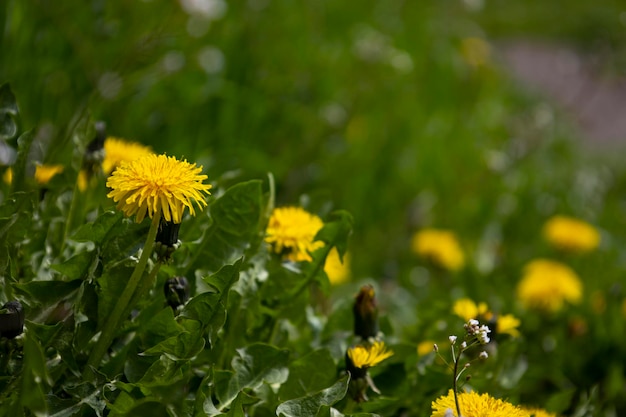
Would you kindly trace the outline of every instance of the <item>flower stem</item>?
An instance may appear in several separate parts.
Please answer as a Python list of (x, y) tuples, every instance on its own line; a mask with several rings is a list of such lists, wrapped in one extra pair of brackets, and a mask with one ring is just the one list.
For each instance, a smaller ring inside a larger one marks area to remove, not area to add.
[(110, 317), (105, 321), (103, 330), (93, 349), (90, 354), (84, 373), (89, 380), (93, 375), (93, 369), (97, 369), (106, 351), (109, 347), (118, 328), (124, 312), (128, 311), (130, 302), (141, 279), (154, 245), (161, 215), (160, 210), (153, 217), (152, 221), (142, 253), (138, 262), (125, 288), (112, 311)]
[(457, 356), (454, 361), (453, 380), (453, 389), (455, 404), (457, 412), (457, 417), (462, 417), (461, 415), (460, 406), (458, 398), (457, 385), (457, 381), (458, 365), (463, 351), (464, 350), (460, 349), (459, 350), (458, 356)]

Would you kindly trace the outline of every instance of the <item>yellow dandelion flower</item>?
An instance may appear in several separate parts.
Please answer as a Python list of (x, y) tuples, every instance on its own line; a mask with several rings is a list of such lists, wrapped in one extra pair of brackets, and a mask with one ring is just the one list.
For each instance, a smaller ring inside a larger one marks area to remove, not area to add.
[(377, 365), (384, 360), (393, 355), (393, 351), (387, 349), (383, 341), (377, 341), (372, 344), (367, 346), (359, 345), (349, 348), (347, 353), (354, 367), (362, 369), (372, 367)]
[(149, 154), (139, 159), (129, 162), (123, 162), (107, 180), (107, 186), (113, 190), (106, 195), (117, 202), (117, 208), (125, 213), (129, 217), (136, 214), (136, 221), (141, 222), (147, 214), (151, 218), (159, 212), (167, 222), (181, 223), (185, 206), (195, 216), (192, 200), (201, 208), (207, 205), (203, 193), (209, 194), (210, 185), (201, 183), (208, 176), (200, 174), (202, 167), (164, 155)]
[(102, 163), (102, 169), (105, 175), (108, 175), (124, 161), (132, 161), (153, 153), (151, 148), (135, 142), (129, 142), (119, 138), (112, 137), (108, 137), (104, 142), (105, 157)]
[(425, 340), (427, 341), (420, 342), (417, 346), (417, 354), (419, 357), (424, 356), (430, 353), (434, 352), (434, 348), (435, 342), (431, 340)]
[(582, 285), (581, 281), (575, 272), (568, 266), (558, 262), (542, 259), (538, 259), (527, 264), (524, 269), (524, 275), (517, 288), (517, 295), (525, 306), (530, 307), (549, 312), (554, 312), (560, 310), (565, 302), (574, 303), (578, 303), (582, 297)]
[(337, 250), (334, 246), (328, 255), (324, 266), (324, 270), (328, 277), (331, 284), (334, 285), (339, 285), (348, 281), (350, 277), (350, 257), (349, 253), (345, 253), (343, 257), (343, 263)]
[(10, 167), (8, 167), (4, 173), (3, 176), (3, 181), (7, 184), (12, 184), (13, 174), (12, 168)]
[(480, 317), (486, 318), (484, 317), (490, 314), (487, 304), (483, 302), (477, 304), (472, 300), (468, 298), (461, 298), (454, 303), (453, 308), (453, 313), (462, 318), (466, 322), (471, 319), (476, 319)]
[(304, 261), (311, 261), (312, 259), (309, 253), (324, 246), (324, 243), (320, 241), (314, 241), (315, 236), (323, 226), (322, 220), (317, 216), (308, 212), (301, 208), (297, 207), (284, 207), (274, 209), (268, 223), (265, 241), (271, 245), (274, 252), (283, 255), (284, 258), (295, 262)]
[(64, 168), (63, 165), (37, 165), (35, 168), (35, 172), (34, 177), (37, 183), (41, 185), (45, 185), (56, 175), (63, 172)]
[(489, 43), (482, 39), (477, 37), (470, 37), (468, 38), (464, 38), (461, 42), (461, 54), (466, 63), (475, 68), (487, 66), (490, 61), (491, 51), (491, 47)]
[(597, 229), (591, 225), (585, 222), (575, 218), (560, 215), (553, 217), (547, 221), (543, 228), (543, 235), (548, 242), (559, 249), (574, 252), (588, 252), (597, 248), (600, 242), (600, 235)]
[(538, 408), (521, 407), (527, 414), (530, 417), (558, 417), (558, 415), (554, 413), (548, 412), (545, 410)]
[(506, 314), (497, 317), (496, 324), (496, 333), (501, 334), (507, 334), (515, 338), (521, 336), (518, 328), (522, 322), (514, 316), (510, 314)]
[(428, 259), (436, 265), (443, 268), (453, 271), (459, 270), (464, 266), (465, 260), (464, 254), (456, 237), (452, 232), (444, 230), (432, 229), (424, 229), (414, 234), (412, 241), (412, 249), (418, 255)]
[[(473, 392), (463, 392), (458, 394), (460, 409), (463, 417), (529, 417), (528, 413), (520, 408), (503, 400), (494, 398), (487, 394), (480, 394)], [(455, 417), (459, 417), (457, 413), (453, 391), (451, 389), (446, 396), (443, 396), (432, 402), (432, 412), (431, 417), (446, 417), (451, 415)]]

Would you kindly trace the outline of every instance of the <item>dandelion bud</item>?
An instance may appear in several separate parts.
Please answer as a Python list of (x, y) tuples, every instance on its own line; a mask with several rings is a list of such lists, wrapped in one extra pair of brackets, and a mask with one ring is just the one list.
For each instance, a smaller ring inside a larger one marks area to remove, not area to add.
[(189, 298), (189, 283), (185, 277), (174, 277), (167, 280), (164, 285), (164, 294), (167, 302), (170, 307), (175, 310), (180, 306), (184, 305)]
[(24, 318), (25, 320), (23, 308), (20, 302), (16, 300), (12, 300), (3, 305), (0, 311), (0, 337), (5, 337), (9, 339), (15, 338), (23, 332)]
[(88, 144), (84, 152), (83, 165), (83, 172), (85, 172), (87, 179), (97, 172), (100, 168), (105, 156), (104, 145), (106, 137), (106, 123), (102, 121), (95, 122), (95, 130), (96, 132), (94, 137)]
[(354, 334), (365, 340), (369, 339), (371, 337), (376, 337), (379, 331), (378, 322), (378, 311), (376, 303), (374, 288), (370, 285), (363, 285), (356, 297), (353, 309), (354, 321)]
[(158, 231), (155, 240), (156, 244), (154, 249), (161, 260), (169, 261), (174, 251), (178, 248), (179, 244), (178, 235), (180, 227), (180, 223), (176, 223), (165, 220), (161, 218)]

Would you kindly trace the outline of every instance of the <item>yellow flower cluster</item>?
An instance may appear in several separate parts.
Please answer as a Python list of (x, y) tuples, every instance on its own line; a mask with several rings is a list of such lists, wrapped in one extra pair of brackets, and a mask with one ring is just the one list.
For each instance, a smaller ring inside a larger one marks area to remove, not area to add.
[(117, 208), (125, 213), (129, 217), (136, 214), (136, 221), (141, 222), (147, 214), (151, 219), (159, 212), (167, 222), (181, 223), (185, 207), (194, 215), (193, 200), (201, 208), (207, 204), (202, 193), (209, 194), (210, 185), (201, 183), (208, 176), (200, 174), (202, 167), (164, 155), (149, 154), (131, 162), (123, 162), (107, 180), (107, 187), (112, 188), (107, 196), (117, 202)]
[(553, 217), (546, 222), (543, 228), (543, 235), (548, 242), (557, 248), (562, 250), (581, 253), (588, 252), (597, 248), (600, 242), (600, 235), (597, 229), (585, 222), (575, 218), (560, 215)]
[(568, 266), (558, 262), (544, 259), (537, 259), (527, 264), (524, 269), (524, 275), (517, 288), (517, 296), (525, 306), (548, 312), (555, 312), (561, 309), (566, 301), (573, 304), (578, 303), (582, 297), (582, 282), (574, 271)]
[[(473, 392), (461, 392), (458, 396), (462, 417), (529, 417), (528, 412), (508, 402), (494, 398), (487, 394), (480, 394)], [(431, 417), (445, 417), (450, 416), (459, 417), (456, 409), (454, 393), (451, 389), (446, 396), (443, 396), (432, 402), (432, 412)]]
[(375, 366), (384, 360), (393, 355), (393, 351), (387, 350), (387, 349), (383, 341), (377, 341), (369, 345), (358, 345), (348, 349), (347, 353), (354, 367), (362, 369)]
[[(483, 302), (477, 304), (472, 300), (468, 298), (461, 298), (454, 303), (453, 308), (453, 313), (460, 317), (466, 322), (472, 319), (480, 319), (490, 321), (494, 319), (494, 315), (490, 310), (487, 304)], [(521, 323), (519, 319), (510, 314), (500, 315), (495, 316), (496, 328), (496, 334), (508, 334), (513, 337), (519, 337), (520, 333), (518, 329)]]
[(465, 257), (460, 245), (454, 233), (450, 231), (437, 229), (424, 229), (415, 233), (413, 237), (411, 246), (413, 251), (418, 255), (429, 260), (439, 267), (452, 271), (458, 271), (465, 265)]
[(270, 244), (274, 252), (281, 255), (286, 259), (296, 262), (312, 260), (310, 253), (324, 246), (323, 241), (314, 241), (315, 236), (323, 226), (322, 220), (317, 216), (306, 211), (299, 207), (284, 207), (274, 209), (270, 217), (266, 232), (266, 236), (265, 241)]

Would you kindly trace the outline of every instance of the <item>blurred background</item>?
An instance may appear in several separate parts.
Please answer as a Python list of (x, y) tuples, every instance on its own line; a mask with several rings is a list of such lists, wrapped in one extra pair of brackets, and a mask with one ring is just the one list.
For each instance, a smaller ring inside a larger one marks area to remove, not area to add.
[[(451, 300), (463, 296), (488, 301), (495, 311), (510, 303), (523, 265), (534, 257), (559, 256), (541, 237), (541, 226), (556, 213), (579, 217), (599, 228), (602, 247), (590, 257), (567, 259), (585, 281), (585, 294), (601, 294), (616, 307), (624, 299), (626, 166), (623, 162), (626, 139), (626, 6), (623, 2), (463, 0), (419, 1), (391, 0), (374, 1), (276, 0), (83, 1), (5, 0), (0, 3), (0, 84), (9, 82), (20, 106), (20, 131), (34, 130), (40, 162), (80, 167), (80, 132), (93, 134), (93, 121), (105, 120), (108, 134), (149, 145), (155, 150), (200, 163), (215, 186), (215, 194), (243, 179), (275, 177), (278, 205), (301, 205), (324, 217), (334, 209), (346, 209), (355, 216), (355, 229), (350, 244), (353, 281), (370, 280), (379, 283), (384, 307), (408, 341), (419, 343), (433, 315), (423, 305), (439, 313), (450, 309)], [(603, 317), (595, 316), (595, 351), (577, 353), (586, 358), (572, 374), (535, 389), (558, 393), (568, 382), (589, 386), (612, 377), (606, 401), (617, 400), (624, 388), (623, 339)], [(411, 238), (417, 230), (430, 227), (454, 230), (467, 257), (466, 267), (454, 276), (439, 277), (411, 252)], [(534, 330), (541, 330), (542, 321), (535, 316)], [(536, 380), (530, 373), (525, 385), (532, 387)], [(582, 338), (577, 348), (592, 349)], [(579, 313), (587, 319), (591, 303)], [(565, 356), (553, 366), (568, 364)]]

